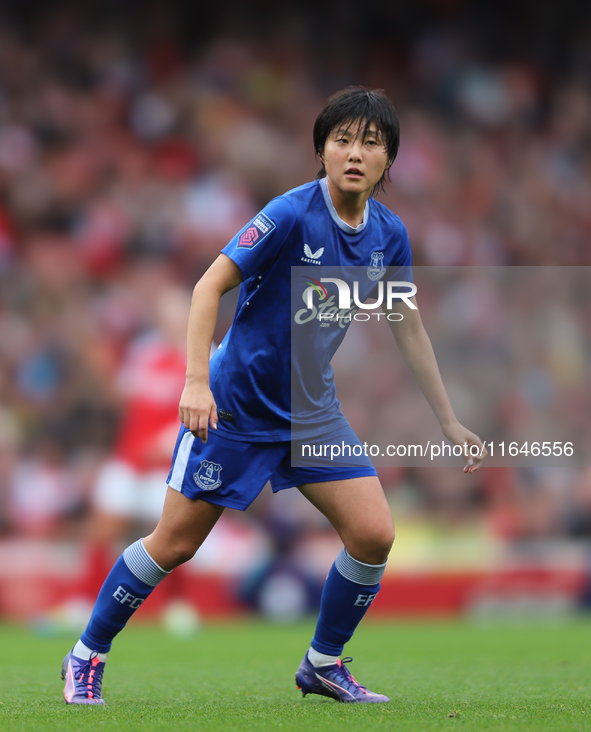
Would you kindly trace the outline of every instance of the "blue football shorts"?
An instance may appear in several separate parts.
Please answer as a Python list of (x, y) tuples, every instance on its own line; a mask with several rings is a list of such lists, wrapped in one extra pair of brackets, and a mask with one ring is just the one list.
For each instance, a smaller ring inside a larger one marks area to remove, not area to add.
[[(208, 430), (208, 441), (204, 444), (182, 424), (173, 453), (172, 466), (166, 482), (169, 486), (191, 499), (198, 499), (221, 506), (244, 510), (255, 500), (267, 482), (271, 482), (273, 492), (306, 484), (348, 479), (377, 475), (369, 457), (357, 457), (355, 466), (346, 466), (331, 462), (329, 458), (314, 461), (314, 467), (303, 465), (292, 465), (292, 454), (297, 454), (297, 447), (290, 441), (272, 442), (245, 442), (229, 439), (215, 430)], [(348, 444), (360, 444), (358, 438), (349, 424), (328, 435), (323, 436), (322, 442), (339, 444), (343, 441)]]

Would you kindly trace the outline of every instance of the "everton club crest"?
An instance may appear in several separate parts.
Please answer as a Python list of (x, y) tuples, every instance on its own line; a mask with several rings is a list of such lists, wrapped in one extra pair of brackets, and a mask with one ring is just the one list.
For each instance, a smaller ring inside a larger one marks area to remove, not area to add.
[(194, 473), (193, 478), (198, 487), (204, 490), (213, 490), (219, 487), (222, 482), (220, 477), (220, 473), (222, 469), (221, 465), (206, 460), (202, 460), (200, 464), (198, 471)]
[(386, 269), (383, 264), (384, 256), (383, 252), (372, 252), (369, 266), (367, 269), (367, 275), (369, 280), (373, 281), (377, 281), (381, 279), (385, 273)]

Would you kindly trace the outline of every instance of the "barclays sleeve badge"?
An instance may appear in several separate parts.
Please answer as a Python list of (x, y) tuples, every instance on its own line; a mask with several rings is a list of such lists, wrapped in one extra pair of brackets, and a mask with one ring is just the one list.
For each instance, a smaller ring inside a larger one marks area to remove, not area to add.
[(237, 246), (250, 249), (261, 241), (276, 228), (275, 223), (263, 213), (259, 213), (241, 235), (238, 242)]

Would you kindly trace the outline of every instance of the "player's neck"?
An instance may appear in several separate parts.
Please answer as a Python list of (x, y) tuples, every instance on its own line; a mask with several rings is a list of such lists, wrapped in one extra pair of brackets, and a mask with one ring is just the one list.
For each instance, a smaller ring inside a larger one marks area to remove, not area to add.
[(327, 178), (328, 190), (330, 194), (333, 205), (339, 218), (347, 224), (353, 227), (357, 227), (363, 222), (366, 204), (371, 192), (349, 192), (343, 191), (333, 184), (329, 177)]

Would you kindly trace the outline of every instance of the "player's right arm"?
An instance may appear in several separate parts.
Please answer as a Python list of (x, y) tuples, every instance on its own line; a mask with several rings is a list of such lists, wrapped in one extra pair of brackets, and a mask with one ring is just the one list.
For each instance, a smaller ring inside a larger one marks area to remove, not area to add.
[(209, 385), (209, 359), (214, 330), (217, 320), (221, 296), (240, 284), (243, 277), (238, 266), (226, 254), (220, 254), (194, 288), (189, 316), (187, 338), (187, 367), (185, 384), (179, 404), (179, 417), (188, 429), (205, 443), (207, 440), (208, 426), (217, 429), (218, 416), (215, 401)]
[(273, 200), (235, 235), (220, 255), (196, 285), (193, 295), (189, 319), (186, 381), (179, 405), (179, 415), (186, 427), (203, 441), (207, 440), (208, 426), (216, 430), (218, 420), (216, 404), (209, 386), (209, 355), (221, 297), (226, 292), (258, 273), (264, 271), (279, 255), (283, 244), (295, 224), (296, 217), (293, 205), (282, 196)]

